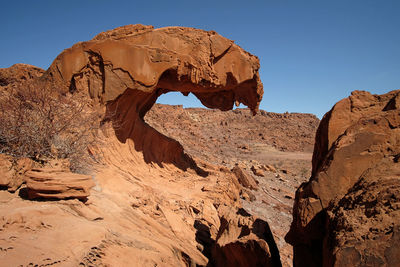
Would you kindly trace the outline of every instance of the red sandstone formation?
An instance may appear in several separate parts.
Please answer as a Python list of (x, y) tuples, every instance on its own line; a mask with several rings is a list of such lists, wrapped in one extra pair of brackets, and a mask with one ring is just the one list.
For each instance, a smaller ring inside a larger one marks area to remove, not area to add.
[(18, 86), (22, 83), (31, 81), (36, 78), (40, 77), (44, 72), (44, 70), (34, 66), (26, 64), (16, 64), (8, 68), (0, 69), (0, 87), (3, 90), (7, 90), (7, 87)]
[(33, 166), (32, 160), (26, 158), (22, 158), (14, 161), (13, 157), (4, 154), (0, 154), (0, 187), (7, 188), (11, 192), (16, 191), (23, 183), (25, 179), (25, 173), (30, 170)]
[(297, 191), (293, 214), (293, 221), (291, 229), (286, 238), (294, 247), (294, 266), (396, 266), (399, 262), (400, 249), (396, 244), (399, 240), (400, 218), (399, 213), (400, 191), (398, 158), (400, 154), (400, 130), (399, 101), (400, 91), (393, 91), (383, 95), (372, 95), (368, 92), (354, 91), (351, 96), (337, 103), (323, 118), (317, 132), (313, 161), (312, 175), (309, 182), (303, 184)]
[[(257, 58), (246, 52), (231, 41), (213, 32), (177, 27), (154, 29), (150, 26), (131, 25), (100, 34), (90, 41), (79, 43), (61, 53), (40, 79), (34, 81), (36, 86), (48, 86), (60, 88), (64, 92), (86, 92), (96, 105), (105, 106), (105, 117), (98, 137), (99, 143), (89, 149), (96, 161), (94, 178), (97, 185), (91, 192), (85, 204), (76, 200), (40, 203), (26, 201), (8, 193), (0, 192), (0, 211), (0, 234), (1, 262), (11, 265), (49, 265), (54, 264), (90, 266), (96, 265), (115, 266), (204, 266), (208, 264), (238, 266), (246, 262), (248, 267), (263, 264), (267, 266), (281, 266), (280, 257), (272, 234), (266, 222), (249, 215), (243, 210), (239, 200), (242, 188), (234, 174), (226, 168), (194, 160), (183, 152), (183, 148), (178, 142), (159, 133), (142, 120), (159, 95), (172, 91), (195, 94), (206, 107), (230, 110), (235, 102), (245, 104), (255, 113), (261, 100), (263, 90), (258, 74), (259, 63)], [(52, 198), (86, 197), (92, 184), (87, 177), (73, 177), (72, 182), (67, 180), (71, 174), (30, 171), (26, 173), (28, 195)]]
[(28, 196), (29, 199), (41, 198), (60, 199), (75, 198), (85, 200), (90, 194), (89, 192), (91, 188), (95, 186), (92, 176), (73, 173), (61, 169), (43, 168), (38, 169), (33, 169), (25, 173), (26, 179), (26, 184)]
[(292, 266), (292, 247), (283, 240), (290, 227), (295, 192), (302, 182), (308, 180), (311, 168), (312, 149), (319, 121), (314, 115), (293, 113), (278, 114), (261, 110), (257, 115), (252, 116), (249, 109), (238, 109), (223, 112), (218, 110), (199, 108), (184, 108), (180, 106), (174, 106), (155, 104), (145, 117), (145, 121), (160, 132), (180, 142), (188, 154), (209, 163), (225, 166), (230, 169), (239, 166), (247, 177), (258, 184), (257, 191), (246, 188), (241, 189), (240, 196), (247, 211), (253, 215), (268, 221), (273, 233), (279, 249), (283, 266)]
[(258, 188), (257, 184), (254, 178), (249, 175), (242, 169), (238, 166), (235, 166), (232, 170), (232, 171), (236, 176), (238, 180), (239, 183), (244, 187), (249, 188), (255, 190)]
[[(212, 260), (210, 263), (216, 266), (235, 266), (239, 267), (252, 266), (280, 266), (279, 252), (272, 235), (268, 223), (248, 214), (244, 209), (240, 209), (233, 213), (230, 208), (226, 207), (222, 210), (221, 225), (213, 248), (211, 252)], [(269, 257), (259, 257), (266, 253)]]
[(243, 103), (256, 113), (263, 94), (262, 84), (258, 75), (259, 63), (258, 58), (248, 53), (229, 40), (216, 33), (181, 27), (170, 27), (155, 29), (151, 26), (129, 25), (98, 35), (90, 41), (79, 43), (61, 53), (55, 60), (42, 79), (67, 91), (82, 90), (87, 91), (92, 98), (107, 106), (107, 114), (113, 122), (117, 137), (123, 143), (129, 138), (134, 140), (136, 150), (143, 151), (146, 162), (172, 162), (186, 168), (193, 164), (183, 155), (183, 149), (180, 144), (160, 134), (143, 122), (143, 117), (156, 101), (157, 97), (170, 91), (178, 91), (184, 94), (193, 93), (206, 107), (224, 110), (232, 109), (234, 103)]

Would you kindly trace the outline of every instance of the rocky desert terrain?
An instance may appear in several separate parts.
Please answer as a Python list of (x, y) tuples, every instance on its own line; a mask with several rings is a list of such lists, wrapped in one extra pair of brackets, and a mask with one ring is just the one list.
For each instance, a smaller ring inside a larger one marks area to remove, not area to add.
[(238, 109), (223, 112), (218, 110), (195, 108), (182, 108), (182, 106), (172, 106), (155, 104), (145, 117), (146, 122), (162, 133), (180, 142), (188, 153), (203, 161), (226, 167), (232, 170), (238, 167), (255, 182), (254, 187), (249, 186), (242, 189), (241, 198), (245, 210), (269, 223), (280, 251), (281, 259), (284, 266), (292, 266), (292, 247), (284, 241), (284, 237), (290, 227), (294, 193), (301, 183), (307, 181), (311, 173), (311, 163), (312, 151), (319, 120), (314, 115), (294, 113), (278, 114), (262, 110), (254, 116), (249, 109)]
[[(321, 120), (310, 114), (288, 113), (280, 114), (258, 110), (264, 89), (258, 73), (259, 59), (215, 32), (181, 27), (170, 27), (155, 29), (151, 26), (129, 25), (95, 35), (92, 40), (78, 43), (62, 52), (46, 71), (23, 63), (0, 70), (0, 260), (2, 266), (313, 266), (399, 266), (399, 184), (399, 90), (378, 96), (358, 90), (336, 104)], [(156, 104), (158, 96), (173, 91), (195, 95), (206, 108), (189, 108)], [(233, 109), (240, 104), (246, 105), (246, 109)]]

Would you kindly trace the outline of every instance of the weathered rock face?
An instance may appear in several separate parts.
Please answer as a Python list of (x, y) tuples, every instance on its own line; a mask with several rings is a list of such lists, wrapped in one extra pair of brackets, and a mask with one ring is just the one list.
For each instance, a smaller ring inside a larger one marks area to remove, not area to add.
[(400, 249), (398, 245), (400, 241), (400, 183), (399, 179), (400, 169), (397, 162), (395, 165), (391, 159), (384, 159), (377, 168), (366, 171), (359, 182), (328, 212), (329, 223), (326, 235), (324, 241), (324, 252), (323, 256), (324, 264), (328, 266), (398, 266), (400, 262)]
[(238, 178), (238, 182), (243, 186), (247, 188), (253, 189), (257, 189), (258, 187), (256, 182), (253, 177), (252, 177), (249, 175), (242, 169), (238, 166), (235, 166), (232, 170), (232, 171), (236, 176)]
[[(100, 142), (88, 148), (96, 162), (94, 178), (97, 186), (91, 191), (87, 202), (83, 203), (75, 199), (41, 202), (27, 201), (3, 191), (0, 192), (0, 250), (6, 252), (0, 255), (1, 262), (7, 265), (31, 265), (60, 264), (68, 266), (205, 266), (214, 262), (218, 267), (227, 264), (240, 264), (248, 258), (248, 265), (280, 266), (279, 252), (267, 223), (243, 212), (240, 200), (241, 187), (236, 177), (229, 169), (196, 160), (185, 154), (181, 145), (176, 141), (157, 132), (143, 121), (144, 116), (154, 103), (159, 95), (170, 91), (191, 92), (197, 96), (205, 106), (225, 110), (231, 109), (234, 102), (241, 102), (256, 112), (263, 93), (258, 74), (259, 63), (257, 58), (216, 33), (187, 28), (173, 27), (154, 29), (149, 26), (136, 25), (123, 27), (100, 34), (90, 41), (76, 44), (59, 55), (44, 75), (34, 81), (37, 86), (49, 86), (73, 93), (83, 91), (93, 99), (94, 105), (104, 106), (106, 115), (97, 137)], [(32, 197), (58, 198), (87, 197), (89, 188), (94, 185), (88, 177), (73, 176), (69, 173), (41, 170), (26, 172), (28, 196)], [(227, 258), (233, 252), (235, 259)]]
[(0, 88), (4, 90), (10, 87), (16, 86), (20, 84), (25, 82), (29, 82), (43, 75), (45, 71), (37, 67), (31, 65), (25, 64), (15, 64), (8, 68), (0, 68)]
[(25, 173), (28, 198), (31, 199), (39, 198), (58, 199), (76, 198), (78, 199), (85, 200), (90, 194), (90, 189), (95, 185), (92, 176), (73, 173), (61, 169), (43, 168), (38, 169), (33, 169)]
[(246, 52), (231, 41), (215, 33), (190, 28), (176, 27), (170, 27), (155, 29), (151, 26), (129, 25), (97, 35), (90, 41), (76, 44), (59, 55), (49, 69), (45, 77), (49, 75), (56, 81), (60, 81), (67, 87), (71, 89), (88, 89), (92, 97), (98, 98), (104, 103), (114, 100), (120, 96), (127, 89), (138, 90), (149, 95), (141, 96), (144, 103), (140, 111), (144, 112), (153, 104), (150, 96), (158, 95), (167, 91), (179, 91), (185, 93), (193, 92), (206, 107), (230, 110), (236, 100), (257, 111), (263, 93), (262, 86), (258, 75), (259, 63), (257, 58)]
[(214, 32), (208, 32), (191, 28), (171, 27), (155, 29), (151, 26), (129, 25), (97, 35), (90, 41), (79, 43), (66, 50), (58, 56), (42, 78), (44, 82), (72, 91), (77, 90), (86, 90), (95, 101), (106, 104), (108, 118), (113, 121), (117, 137), (123, 143), (127, 138), (134, 140), (135, 150), (143, 151), (146, 162), (170, 162), (185, 168), (194, 164), (184, 155), (182, 145), (160, 134), (143, 121), (144, 114), (152, 107), (159, 95), (172, 91), (178, 91), (184, 94), (193, 93), (206, 107), (224, 110), (232, 109), (234, 103), (243, 103), (256, 113), (264, 91), (258, 74), (259, 64), (258, 58), (248, 53), (229, 40)]
[(400, 110), (399, 101), (400, 91), (393, 91), (383, 95), (372, 95), (367, 92), (354, 91), (350, 97), (339, 102), (322, 119), (317, 133), (313, 159), (313, 171), (309, 182), (304, 184), (298, 189), (294, 206), (292, 227), (286, 238), (294, 247), (294, 262), (296, 266), (347, 266), (384, 265), (391, 266), (398, 261), (399, 248), (391, 245), (398, 241), (399, 217), (399, 200), (398, 196), (400, 192), (398, 159), (400, 151)]
[(216, 266), (235, 266), (239, 267), (250, 266), (281, 266), (279, 252), (270, 229), (268, 223), (252, 216), (242, 209), (240, 209), (235, 212), (230, 208), (220, 209), (221, 223), (220, 228), (211, 252), (212, 257), (210, 263)]
[(13, 192), (17, 190), (21, 186), (25, 179), (25, 173), (30, 170), (33, 166), (32, 160), (25, 158), (14, 160), (14, 158), (8, 155), (0, 154), (0, 188), (6, 188), (8, 191)]

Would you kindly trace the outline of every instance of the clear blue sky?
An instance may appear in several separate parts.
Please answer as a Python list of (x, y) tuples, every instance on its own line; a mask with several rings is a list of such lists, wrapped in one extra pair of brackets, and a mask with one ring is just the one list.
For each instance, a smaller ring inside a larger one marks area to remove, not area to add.
[[(0, 68), (8, 67), (15, 63), (27, 63), (46, 69), (61, 51), (79, 41), (89, 40), (97, 33), (123, 25), (140, 23), (157, 27), (170, 26), (184, 26), (213, 30), (230, 39), (260, 58), (261, 66), (260, 72), (265, 92), (261, 108), (268, 111), (279, 112), (301, 112), (314, 113), (320, 117), (331, 108), (334, 103), (347, 96), (354, 90), (367, 90), (374, 93), (381, 93), (400, 88), (400, 0), (333, 0), (329, 1), (317, 0), (230, 1), (116, 1), (91, 0), (69, 1), (4, 1), (1, 5), (0, 28), (1, 37), (0, 46)], [(176, 94), (168, 94), (160, 99), (161, 102), (189, 106), (202, 106), (194, 97), (182, 97)]]

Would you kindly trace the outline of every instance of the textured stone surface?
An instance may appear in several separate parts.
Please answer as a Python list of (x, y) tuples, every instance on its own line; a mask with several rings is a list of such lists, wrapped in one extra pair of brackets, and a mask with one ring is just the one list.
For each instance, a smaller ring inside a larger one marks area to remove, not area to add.
[(280, 258), (278, 249), (276, 245), (270, 229), (268, 223), (251, 215), (242, 209), (235, 211), (228, 207), (224, 207), (220, 209), (221, 225), (211, 252), (212, 256), (211, 263), (217, 266), (281, 266)]
[(98, 35), (90, 41), (78, 43), (61, 53), (42, 77), (45, 84), (71, 91), (78, 90), (87, 92), (94, 100), (107, 105), (107, 118), (112, 121), (118, 140), (125, 143), (128, 138), (134, 141), (136, 150), (143, 151), (146, 162), (170, 162), (184, 169), (193, 166), (193, 162), (184, 154), (182, 146), (177, 142), (166, 137), (147, 125), (143, 120), (144, 115), (154, 104), (159, 95), (172, 91), (178, 91), (184, 94), (193, 93), (207, 107), (230, 111), (235, 103), (243, 103), (256, 113), (263, 94), (263, 87), (258, 75), (259, 59), (245, 51), (231, 41), (212, 31), (208, 32), (192, 28), (170, 27), (155, 29), (151, 26), (135, 25), (128, 25)]
[(398, 266), (400, 262), (400, 249), (398, 245), (400, 240), (400, 181), (399, 176), (400, 172), (400, 168), (392, 163), (390, 158), (382, 162), (376, 168), (368, 170), (362, 175), (361, 179), (328, 213), (328, 230), (324, 240), (324, 251), (323, 258), (325, 266)]
[[(259, 182), (257, 191), (246, 188), (239, 190), (246, 211), (268, 222), (278, 246), (283, 266), (292, 266), (292, 246), (285, 242), (284, 237), (289, 230), (292, 219), (293, 202), (296, 189), (304, 182), (308, 180), (311, 170), (312, 150), (319, 121), (314, 115), (308, 114), (290, 113), (280, 114), (261, 111), (253, 117), (248, 109), (238, 109), (223, 112), (218, 110), (195, 108), (184, 108), (180, 105), (174, 106), (155, 104), (145, 117), (146, 122), (162, 133), (180, 142), (188, 154), (200, 158), (208, 163), (221, 164), (230, 170), (237, 165), (246, 173)], [(264, 172), (264, 176), (255, 176), (252, 169)], [(242, 149), (244, 143), (249, 149)]]
[(302, 185), (296, 193), (291, 229), (286, 238), (294, 247), (294, 263), (298, 266), (341, 266), (345, 265), (362, 266), (370, 264), (391, 266), (399, 252), (396, 247), (384, 250), (398, 239), (399, 213), (398, 199), (399, 187), (398, 179), (399, 175), (398, 158), (400, 151), (400, 121), (398, 101), (400, 91), (393, 91), (383, 95), (372, 95), (368, 92), (354, 91), (351, 96), (337, 103), (323, 118), (317, 132), (316, 143), (313, 158), (313, 171), (309, 182)]
[(39, 198), (58, 199), (74, 198), (81, 199), (86, 199), (90, 194), (90, 189), (95, 185), (92, 176), (73, 173), (58, 169), (43, 168), (39, 169), (33, 169), (25, 173), (28, 196), (31, 199)]
[[(238, 225), (241, 220), (240, 186), (235, 175), (226, 168), (196, 160), (184, 153), (183, 147), (176, 141), (159, 133), (144, 122), (144, 115), (152, 106), (160, 94), (175, 91), (195, 94), (205, 106), (225, 110), (231, 109), (234, 102), (241, 102), (256, 113), (263, 93), (258, 74), (259, 63), (257, 58), (249, 54), (229, 40), (213, 32), (177, 27), (154, 29), (150, 26), (130, 25), (100, 34), (90, 41), (76, 44), (59, 55), (44, 75), (33, 82), (38, 86), (49, 86), (59, 88), (65, 92), (86, 92), (93, 101), (94, 108), (105, 109), (105, 115), (98, 136), (98, 142), (88, 149), (96, 162), (94, 177), (96, 184), (85, 203), (73, 199), (41, 202), (27, 201), (2, 191), (0, 195), (1, 222), (0, 241), (0, 261), (7, 265), (42, 265), (59, 264), (67, 266), (205, 266), (219, 256), (211, 253), (219, 236), (221, 225), (228, 216), (236, 219), (228, 221), (228, 229), (245, 228)], [(89, 183), (89, 177), (76, 176), (69, 173), (44, 170), (26, 172), (28, 197), (84, 197), (93, 183)], [(269, 227), (263, 227), (263, 236), (257, 236), (251, 231), (245, 231), (238, 236), (227, 233), (229, 243), (236, 244), (233, 250), (243, 261), (248, 255), (242, 251), (249, 251), (271, 266), (280, 266), (279, 253)], [(257, 249), (248, 248), (248, 244), (259, 244)], [(202, 233), (207, 238), (200, 242)]]
[(0, 154), (0, 187), (6, 188), (8, 191), (13, 192), (17, 190), (24, 182), (24, 176), (26, 172), (30, 170), (33, 166), (33, 161), (27, 158), (14, 159), (11, 155)]
[(13, 87), (13, 86), (17, 86), (25, 82), (29, 82), (41, 76), (45, 71), (37, 67), (31, 65), (18, 63), (8, 68), (0, 68), (0, 90), (6, 90)]
[(252, 189), (256, 189), (258, 188), (256, 180), (251, 176), (244, 171), (243, 169), (238, 166), (235, 166), (232, 170), (232, 171), (236, 176), (240, 184), (244, 187)]
[(170, 27), (155, 29), (151, 26), (135, 25), (127, 25), (98, 35), (90, 41), (79, 43), (61, 53), (52, 64), (45, 75), (71, 89), (88, 89), (92, 97), (100, 99), (103, 103), (114, 100), (127, 89), (137, 90), (143, 92), (141, 96), (145, 101), (140, 108), (147, 108), (153, 104), (153, 98), (167, 91), (193, 92), (205, 106), (225, 110), (231, 109), (236, 101), (243, 103), (256, 112), (263, 93), (262, 86), (258, 75), (259, 63), (258, 58), (245, 51), (231, 41), (212, 31), (208, 32), (191, 28), (175, 27)]
[(12, 163), (12, 158), (13, 157), (2, 154), (0, 154), (0, 186), (3, 187), (8, 187), (12, 182), (13, 177), (14, 173)]

